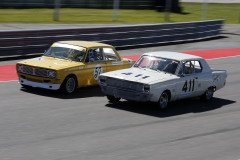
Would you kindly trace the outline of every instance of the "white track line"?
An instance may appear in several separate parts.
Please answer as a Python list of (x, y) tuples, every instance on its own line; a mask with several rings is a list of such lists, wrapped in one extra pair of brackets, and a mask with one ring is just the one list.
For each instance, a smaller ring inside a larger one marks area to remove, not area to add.
[(0, 81), (0, 83), (9, 82), (17, 82), (19, 80), (12, 80), (8, 81)]
[(239, 57), (240, 55), (236, 55), (238, 56), (233, 56), (223, 57), (217, 58), (205, 59), (208, 60), (214, 60), (227, 58)]

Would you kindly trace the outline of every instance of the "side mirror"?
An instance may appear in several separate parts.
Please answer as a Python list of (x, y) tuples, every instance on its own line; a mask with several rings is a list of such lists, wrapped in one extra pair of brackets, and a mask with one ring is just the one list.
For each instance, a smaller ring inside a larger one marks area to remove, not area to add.
[(44, 51), (45, 52), (40, 55), (41, 56), (46, 55), (44, 54), (48, 51), (44, 50)]
[(184, 77), (186, 76), (182, 73), (181, 75), (180, 73), (180, 77)]

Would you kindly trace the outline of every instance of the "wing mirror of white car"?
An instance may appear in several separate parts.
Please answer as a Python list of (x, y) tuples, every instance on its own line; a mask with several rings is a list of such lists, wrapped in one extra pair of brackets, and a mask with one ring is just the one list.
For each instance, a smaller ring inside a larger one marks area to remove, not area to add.
[(179, 74), (180, 77), (185, 77), (185, 74), (181, 73), (183, 74)]

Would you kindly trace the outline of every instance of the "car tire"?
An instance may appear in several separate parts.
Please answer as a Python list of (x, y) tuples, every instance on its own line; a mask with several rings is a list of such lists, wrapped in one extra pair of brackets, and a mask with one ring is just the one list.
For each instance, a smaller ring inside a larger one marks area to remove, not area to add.
[(206, 91), (201, 97), (201, 100), (206, 101), (210, 101), (212, 99), (214, 92), (214, 88), (213, 87), (209, 87)]
[(157, 103), (158, 108), (162, 110), (167, 108), (169, 101), (169, 95), (165, 90), (161, 95), (159, 99), (158, 104)]
[(119, 102), (121, 98), (120, 98), (113, 96), (107, 95), (107, 99), (108, 99), (110, 103), (115, 103)]
[(74, 93), (77, 87), (77, 81), (75, 77), (76, 76), (68, 76), (64, 81), (62, 85), (61, 86), (61, 90), (66, 94), (70, 94)]

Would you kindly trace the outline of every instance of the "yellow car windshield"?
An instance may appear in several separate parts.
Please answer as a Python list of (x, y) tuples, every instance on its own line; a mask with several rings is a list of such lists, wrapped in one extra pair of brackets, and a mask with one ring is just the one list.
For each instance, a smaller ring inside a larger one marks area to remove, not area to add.
[(45, 52), (44, 56), (53, 57), (57, 58), (70, 60), (72, 61), (83, 62), (84, 58), (86, 54), (86, 48), (78, 46), (70, 45), (66, 44), (62, 44), (58, 43), (59, 44), (54, 44)]

